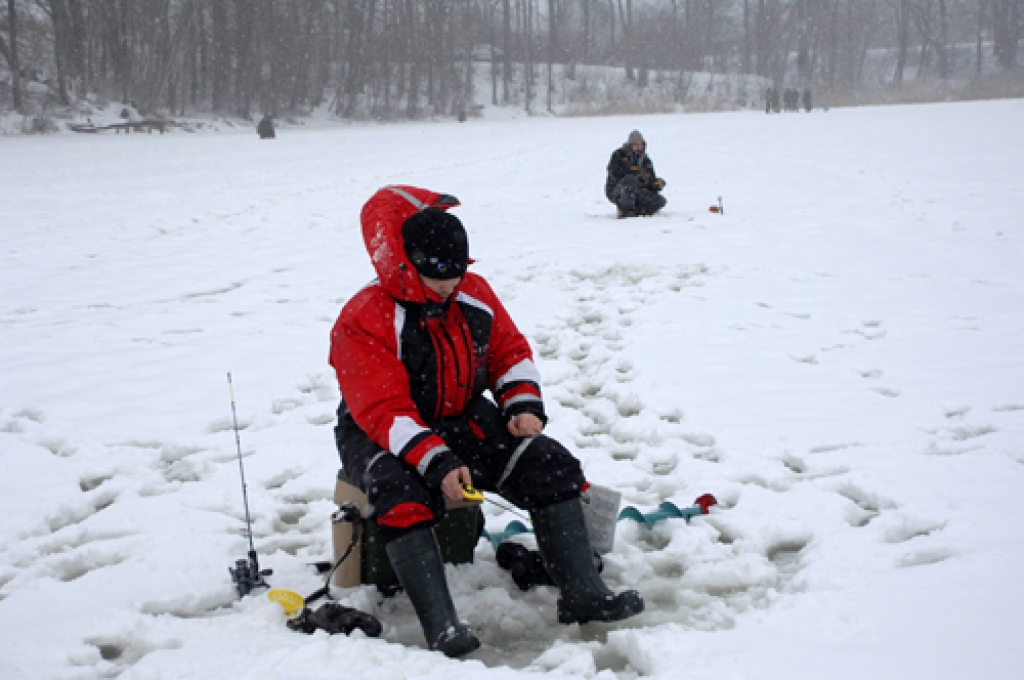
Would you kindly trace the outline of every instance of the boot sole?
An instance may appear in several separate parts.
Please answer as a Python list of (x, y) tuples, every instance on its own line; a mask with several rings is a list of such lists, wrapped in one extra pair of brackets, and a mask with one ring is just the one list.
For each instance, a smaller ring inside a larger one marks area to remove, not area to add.
[[(568, 608), (560, 598), (558, 604), (558, 622), (563, 625), (582, 624), (593, 622), (611, 622), (623, 620), (637, 615), (645, 611), (645, 603), (638, 593), (634, 596), (617, 601), (618, 606), (612, 609), (579, 615)], [(619, 597), (627, 594), (622, 593)]]
[(440, 651), (448, 657), (453, 658), (457, 658), (473, 652), (481, 646), (481, 642), (477, 638), (473, 637), (474, 638), (454, 641), (450, 644), (435, 647), (436, 651)]
[(432, 650), (440, 651), (450, 658), (455, 658), (463, 656), (479, 648), (482, 645), (480, 641), (468, 626), (462, 626), (458, 632), (452, 631), (443, 635), (431, 647)]

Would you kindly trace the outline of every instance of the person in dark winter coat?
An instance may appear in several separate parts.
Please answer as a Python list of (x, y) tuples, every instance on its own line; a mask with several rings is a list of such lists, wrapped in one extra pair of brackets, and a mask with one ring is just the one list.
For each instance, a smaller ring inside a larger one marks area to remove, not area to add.
[(274, 139), (276, 136), (275, 129), (272, 117), (268, 114), (265, 114), (259, 122), (257, 126), (257, 131), (260, 139)]
[(612, 154), (607, 169), (605, 192), (608, 200), (617, 206), (619, 218), (655, 214), (667, 204), (667, 200), (659, 193), (665, 186), (665, 181), (656, 176), (653, 164), (646, 152), (646, 142), (639, 131), (635, 130), (630, 133), (626, 143)]
[(645, 604), (637, 591), (612, 594), (596, 571), (580, 500), (587, 484), (578, 461), (564, 446), (542, 433), (547, 419), (540, 389), (541, 381), (529, 344), (485, 279), (469, 271), (468, 238), (463, 224), (447, 210), (460, 204), (454, 197), (412, 186), (388, 186), (375, 193), (361, 210), (363, 240), (379, 277), (346, 302), (332, 331), (329, 360), (336, 372), (341, 392), (336, 439), (345, 473), (365, 492), (389, 559), (419, 618), (428, 646), (454, 658), (473, 651), (480, 643), (472, 628), (457, 619), (433, 528), (445, 515), (445, 499), (462, 500), (464, 484), (498, 494), (530, 513), (542, 561), (559, 589), (558, 618), (561, 623), (620, 620), (642, 612)]

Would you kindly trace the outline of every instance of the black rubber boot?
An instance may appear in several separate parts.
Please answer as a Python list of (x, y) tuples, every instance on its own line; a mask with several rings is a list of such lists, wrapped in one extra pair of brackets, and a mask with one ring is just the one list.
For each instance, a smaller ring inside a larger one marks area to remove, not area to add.
[(644, 601), (636, 590), (628, 590), (617, 595), (607, 588), (596, 568), (580, 500), (578, 498), (531, 511), (531, 516), (539, 549), (549, 573), (559, 588), (558, 621), (563, 624), (616, 621), (628, 618), (644, 611)]
[(416, 530), (387, 544), (386, 549), (394, 571), (413, 605), (430, 649), (440, 651), (450, 657), (459, 657), (471, 652), (481, 645), (471, 626), (459, 621), (447, 586), (441, 554), (432, 528)]

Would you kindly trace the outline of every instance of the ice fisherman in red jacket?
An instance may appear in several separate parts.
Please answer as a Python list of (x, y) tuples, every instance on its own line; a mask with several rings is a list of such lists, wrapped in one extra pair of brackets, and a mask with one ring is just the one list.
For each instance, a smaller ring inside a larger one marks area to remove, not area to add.
[(538, 372), (528, 343), (484, 278), (469, 271), (468, 238), (461, 221), (447, 210), (460, 204), (453, 196), (405, 185), (385, 187), (374, 194), (361, 210), (363, 239), (378, 277), (346, 303), (332, 331), (330, 356), (342, 393), (336, 437), (344, 471), (366, 495), (392, 566), (421, 623), (428, 646), (454, 657), (469, 653), (481, 644), (470, 626), (459, 621), (448, 588), (433, 526), (445, 516), (445, 498), (461, 500), (463, 483), (497, 494), (530, 513), (540, 555), (559, 590), (558, 619), (563, 624), (621, 620), (642, 612), (645, 604), (636, 590), (615, 594), (606, 587), (594, 564), (580, 499), (586, 482), (577, 459), (559, 443), (541, 433), (546, 422)]

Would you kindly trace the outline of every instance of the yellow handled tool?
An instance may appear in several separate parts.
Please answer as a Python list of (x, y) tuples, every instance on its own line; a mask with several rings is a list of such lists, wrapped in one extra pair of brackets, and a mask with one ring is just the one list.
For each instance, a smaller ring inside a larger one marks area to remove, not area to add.
[(468, 501), (477, 501), (482, 502), (485, 500), (483, 494), (472, 486), (467, 484), (462, 484), (463, 494), (463, 498)]

